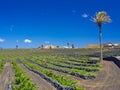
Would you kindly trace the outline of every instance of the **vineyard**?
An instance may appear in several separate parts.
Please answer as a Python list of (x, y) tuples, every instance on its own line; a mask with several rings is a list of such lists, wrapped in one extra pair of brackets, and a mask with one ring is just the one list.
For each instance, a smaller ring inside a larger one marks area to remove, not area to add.
[[(81, 82), (86, 81), (93, 80), (97, 77), (99, 72), (103, 70), (102, 69), (103, 65), (99, 62), (99, 50), (89, 49), (64, 49), (48, 50), (28, 49), (20, 49), (16, 50), (14, 49), (12, 50), (1, 50), (0, 53), (0, 90), (85, 90), (84, 85), (80, 84)], [(118, 55), (116, 56), (120, 56), (120, 51), (109, 51), (105, 50), (104, 53), (104, 57), (113, 56)]]

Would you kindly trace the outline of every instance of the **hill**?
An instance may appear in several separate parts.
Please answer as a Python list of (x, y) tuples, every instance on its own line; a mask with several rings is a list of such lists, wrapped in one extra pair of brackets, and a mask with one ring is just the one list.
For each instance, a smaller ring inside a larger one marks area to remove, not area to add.
[(85, 48), (99, 48), (100, 47), (99, 44), (91, 44), (84, 47)]

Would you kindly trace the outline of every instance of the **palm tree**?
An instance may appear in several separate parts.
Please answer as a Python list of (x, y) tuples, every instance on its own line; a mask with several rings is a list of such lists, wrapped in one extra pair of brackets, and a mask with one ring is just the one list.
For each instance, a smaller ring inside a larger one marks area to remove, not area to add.
[(41, 45), (41, 49), (45, 48), (44, 47), (44, 45)]
[(70, 43), (68, 41), (67, 43), (67, 47), (70, 48), (70, 45), (69, 47)]
[(72, 48), (75, 48), (74, 44), (72, 44)]
[(97, 24), (99, 28), (100, 37), (99, 35), (100, 46), (100, 61), (102, 62), (103, 57), (102, 46), (102, 24), (106, 22), (111, 22), (111, 19), (110, 18), (105, 11), (101, 11), (101, 12), (96, 13), (96, 15), (93, 19), (94, 22), (97, 23)]
[(18, 49), (18, 45), (16, 45), (16, 49)]

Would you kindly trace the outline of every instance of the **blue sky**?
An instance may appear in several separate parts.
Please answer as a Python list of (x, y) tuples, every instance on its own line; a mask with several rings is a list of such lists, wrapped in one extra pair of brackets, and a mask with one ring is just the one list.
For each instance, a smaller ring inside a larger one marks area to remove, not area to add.
[(103, 25), (103, 43), (108, 42), (112, 42), (119, 43), (120, 41), (120, 26), (119, 28), (120, 20), (120, 10), (119, 12), (120, 4), (119, 6), (120, 1), (118, 0), (0, 0), (0, 47), (5, 48), (13, 48), (18, 44), (20, 48), (24, 48), (29, 47), (34, 48), (42, 45), (42, 44), (46, 45), (51, 43), (55, 45), (64, 46), (66, 46), (67, 41), (71, 44), (75, 44), (76, 47), (83, 47), (89, 44), (94, 43), (94, 44), (99, 43), (99, 31), (97, 25), (93, 22), (91, 20), (92, 17), (94, 17), (95, 13), (99, 11), (106, 11), (110, 16), (112, 20), (112, 22), (111, 23), (107, 23)]

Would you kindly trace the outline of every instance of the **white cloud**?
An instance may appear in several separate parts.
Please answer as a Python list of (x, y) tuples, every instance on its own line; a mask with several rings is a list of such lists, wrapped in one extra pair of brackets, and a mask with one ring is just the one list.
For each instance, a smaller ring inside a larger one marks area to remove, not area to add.
[(16, 40), (16, 42), (19, 42), (19, 40)]
[(48, 41), (43, 42), (46, 44), (47, 44), (51, 43)]
[(1, 38), (0, 37), (0, 42), (4, 42), (5, 40)]
[(88, 16), (89, 15), (85, 13), (83, 14), (82, 15), (83, 18), (87, 18)]
[(28, 39), (26, 39), (25, 38), (24, 43), (32, 43), (32, 40)]

